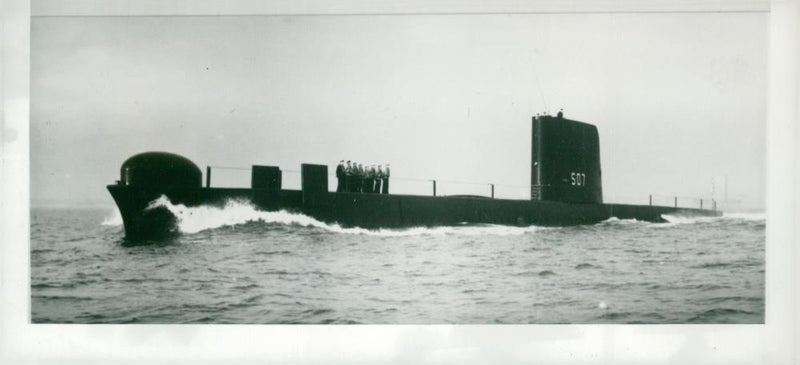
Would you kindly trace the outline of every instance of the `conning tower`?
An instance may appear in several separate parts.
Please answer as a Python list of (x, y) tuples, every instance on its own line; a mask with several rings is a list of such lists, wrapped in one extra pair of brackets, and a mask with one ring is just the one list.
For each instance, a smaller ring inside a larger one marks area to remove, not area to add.
[(602, 189), (598, 129), (593, 125), (563, 118), (563, 114), (559, 112), (558, 116), (537, 116), (532, 118), (531, 196), (531, 200), (602, 204)]

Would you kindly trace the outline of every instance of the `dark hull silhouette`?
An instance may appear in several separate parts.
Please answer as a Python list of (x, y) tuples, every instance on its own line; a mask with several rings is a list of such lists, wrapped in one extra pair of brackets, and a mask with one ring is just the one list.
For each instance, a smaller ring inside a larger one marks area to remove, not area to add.
[(264, 210), (284, 210), (305, 214), (327, 223), (337, 223), (344, 227), (383, 228), (453, 225), (464, 223), (481, 223), (511, 225), (565, 226), (597, 223), (613, 217), (663, 223), (662, 214), (701, 216), (717, 216), (722, 213), (715, 211), (667, 207), (612, 204), (582, 204), (559, 202), (497, 199), (470, 197), (444, 197), (347, 193), (328, 193), (318, 194), (310, 201), (303, 202), (303, 192), (298, 190), (269, 191), (262, 189), (203, 188), (193, 189), (159, 190), (109, 184), (108, 189), (116, 202), (122, 214), (127, 238), (151, 238), (171, 234), (175, 229), (175, 217), (164, 207), (147, 208), (148, 204), (164, 195), (174, 204), (180, 204), (190, 207), (205, 205), (224, 206), (225, 202), (232, 199), (247, 201)]
[(664, 223), (663, 214), (702, 216), (720, 216), (721, 212), (710, 210), (655, 206), (608, 204), (602, 203), (602, 192), (598, 134), (595, 126), (558, 117), (535, 117), (532, 122), (531, 200), (515, 200), (468, 196), (429, 196), (328, 192), (328, 166), (308, 164), (301, 165), (301, 190), (288, 190), (281, 187), (281, 169), (273, 166), (253, 166), (251, 188), (212, 188), (202, 186), (202, 173), (194, 163), (178, 155), (160, 152), (149, 152), (134, 156), (123, 163), (121, 170), (121, 181), (107, 187), (121, 211), (127, 237), (134, 239), (156, 237), (175, 233), (177, 219), (164, 206), (148, 207), (154, 201), (164, 195), (171, 203), (193, 207), (205, 205), (223, 206), (229, 199), (245, 201), (264, 211), (284, 210), (304, 214), (327, 223), (335, 223), (345, 227), (382, 228), (453, 225), (468, 223), (515, 225), (564, 226), (597, 223), (612, 217)]

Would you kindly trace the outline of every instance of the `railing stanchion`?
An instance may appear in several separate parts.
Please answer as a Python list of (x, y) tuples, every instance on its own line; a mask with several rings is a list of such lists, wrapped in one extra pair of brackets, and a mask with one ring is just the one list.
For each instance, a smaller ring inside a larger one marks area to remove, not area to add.
[(495, 195), (495, 186), (494, 184), (490, 184), (491, 186), (491, 198), (494, 199)]
[(206, 186), (207, 188), (210, 187), (211, 171), (211, 167), (209, 166), (207, 166), (206, 177)]
[(677, 195), (674, 199), (674, 207), (676, 208), (678, 207), (677, 202)]
[(436, 195), (436, 180), (430, 180), (432, 181), (433, 193), (434, 198)]
[(653, 205), (652, 200), (652, 194), (650, 194), (649, 197), (649, 205), (651, 206)]

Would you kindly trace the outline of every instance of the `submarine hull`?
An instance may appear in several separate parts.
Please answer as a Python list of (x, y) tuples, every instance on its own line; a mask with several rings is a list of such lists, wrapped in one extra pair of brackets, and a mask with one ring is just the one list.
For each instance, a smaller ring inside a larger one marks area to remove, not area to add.
[(301, 164), (301, 190), (282, 189), (282, 170), (276, 166), (252, 166), (250, 188), (210, 188), (211, 168), (206, 169), (206, 187), (202, 187), (202, 171), (187, 158), (169, 152), (144, 152), (131, 157), (122, 164), (118, 183), (107, 187), (121, 211), (127, 238), (147, 238), (177, 233), (177, 218), (165, 206), (152, 203), (163, 196), (173, 204), (191, 207), (205, 205), (223, 206), (229, 200), (243, 200), (264, 211), (286, 210), (307, 215), (327, 223), (335, 223), (346, 227), (381, 228), (453, 225), (464, 223), (481, 223), (511, 225), (565, 226), (596, 223), (613, 217), (663, 223), (662, 214), (706, 216), (720, 216), (721, 212), (708, 210), (671, 207), (604, 204), (602, 198), (602, 180), (598, 129), (593, 125), (559, 116), (539, 116), (532, 118), (532, 132), (530, 200), (514, 200), (469, 196), (451, 196), (447, 197), (362, 193), (328, 191), (328, 166), (316, 164)]
[(496, 199), (477, 197), (445, 197), (323, 192), (310, 196), (301, 190), (286, 190), (211, 188), (177, 189), (167, 190), (118, 185), (109, 185), (108, 189), (118, 206), (124, 222), (126, 237), (132, 239), (156, 238), (178, 233), (175, 216), (164, 207), (151, 204), (164, 195), (172, 204), (189, 207), (206, 206), (224, 206), (227, 201), (234, 200), (247, 202), (264, 211), (284, 210), (307, 215), (326, 223), (340, 225), (344, 227), (381, 228), (395, 228), (454, 225), (466, 223), (477, 223), (524, 226), (530, 225), (547, 226), (564, 226), (594, 224), (613, 217), (654, 222), (664, 222), (663, 214), (702, 216), (720, 216), (721, 212), (695, 209), (613, 204), (573, 203), (546, 201)]

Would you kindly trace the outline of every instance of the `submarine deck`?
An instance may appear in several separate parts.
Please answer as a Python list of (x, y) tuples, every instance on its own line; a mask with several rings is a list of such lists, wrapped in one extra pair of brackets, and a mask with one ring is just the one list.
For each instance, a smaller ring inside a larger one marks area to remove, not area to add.
[(142, 236), (165, 230), (162, 226), (171, 224), (174, 219), (164, 208), (147, 209), (149, 204), (164, 195), (174, 204), (181, 204), (189, 207), (203, 205), (224, 206), (228, 200), (238, 200), (250, 203), (259, 209), (270, 211), (283, 210), (305, 214), (327, 223), (335, 223), (346, 227), (379, 228), (398, 228), (420, 226), (441, 226), (465, 223), (477, 223), (517, 225), (566, 226), (573, 225), (592, 224), (614, 217), (621, 219), (634, 219), (652, 222), (664, 222), (663, 214), (702, 216), (721, 216), (721, 211), (643, 205), (579, 203), (489, 198), (470, 196), (433, 196), (323, 192), (312, 192), (297, 190), (276, 190), (245, 188), (235, 188), (153, 189), (120, 185), (107, 185), (108, 189), (118, 206), (125, 222), (126, 236)]

